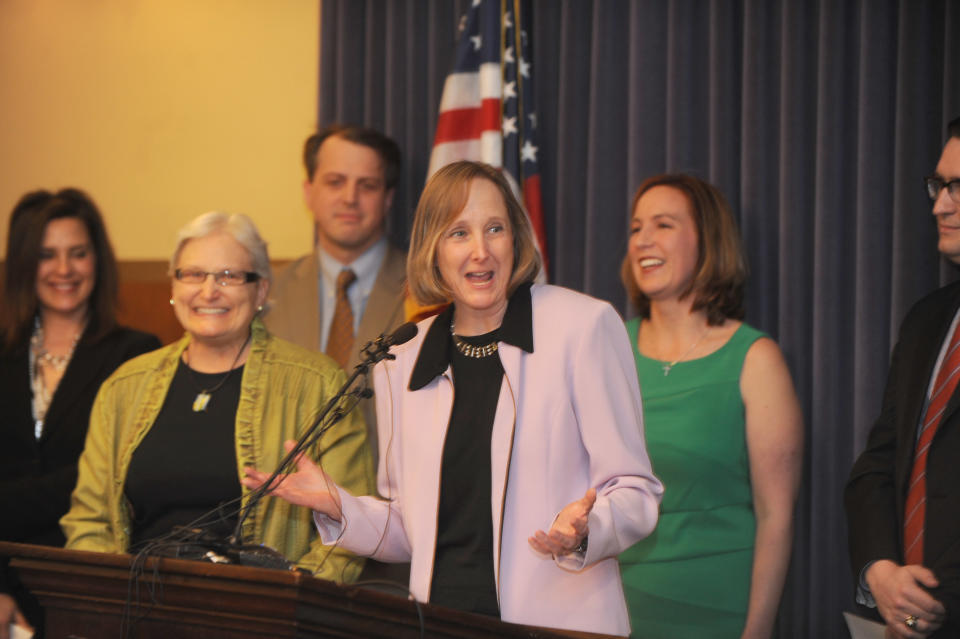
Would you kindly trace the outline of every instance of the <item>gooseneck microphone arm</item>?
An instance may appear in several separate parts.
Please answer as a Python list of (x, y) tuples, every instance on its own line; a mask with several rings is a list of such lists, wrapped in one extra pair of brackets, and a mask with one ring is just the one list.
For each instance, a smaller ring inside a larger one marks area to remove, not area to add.
[[(242, 525), (249, 514), (268, 492), (277, 478), (289, 471), (298, 455), (309, 448), (350, 411), (362, 397), (369, 397), (371, 393), (365, 383), (358, 388), (350, 390), (357, 378), (368, 376), (371, 367), (381, 360), (396, 358), (388, 350), (393, 346), (402, 344), (413, 338), (418, 332), (417, 326), (410, 321), (399, 327), (390, 335), (381, 334), (378, 338), (369, 342), (361, 349), (362, 359), (338, 391), (326, 403), (311, 426), (303, 433), (292, 450), (283, 458), (266, 482), (251, 492), (250, 496), (240, 512), (234, 532), (230, 539), (231, 544), (237, 546), (242, 544)], [(351, 397), (355, 400), (346, 407), (346, 400)]]

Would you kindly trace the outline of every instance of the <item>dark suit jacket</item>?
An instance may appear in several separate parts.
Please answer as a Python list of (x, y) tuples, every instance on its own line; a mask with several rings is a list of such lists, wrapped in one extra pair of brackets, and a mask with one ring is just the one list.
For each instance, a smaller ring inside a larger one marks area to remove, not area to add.
[[(960, 282), (935, 291), (916, 304), (905, 317), (892, 358), (880, 416), (870, 433), (866, 448), (854, 465), (845, 492), (852, 568), (856, 579), (867, 562), (884, 558), (903, 564), (902, 533), (905, 501), (919, 423), (934, 365), (960, 303)], [(960, 390), (959, 386), (949, 402), (929, 452), (926, 471), (927, 498), (923, 564), (934, 572), (941, 585), (931, 593), (948, 608), (948, 622), (935, 637), (960, 637), (960, 473)]]
[(77, 479), (77, 461), (83, 449), (92, 405), (102, 382), (123, 362), (135, 356), (160, 347), (160, 343), (155, 336), (124, 328), (117, 328), (95, 343), (91, 343), (85, 334), (79, 342), (51, 402), (45, 421), (44, 432), (39, 441), (35, 439), (31, 404), (32, 392), (28, 377), (28, 345), (24, 344), (13, 352), (0, 356), (0, 469), (0, 540), (62, 546), (65, 542), (58, 521), (68, 509), (70, 496)]

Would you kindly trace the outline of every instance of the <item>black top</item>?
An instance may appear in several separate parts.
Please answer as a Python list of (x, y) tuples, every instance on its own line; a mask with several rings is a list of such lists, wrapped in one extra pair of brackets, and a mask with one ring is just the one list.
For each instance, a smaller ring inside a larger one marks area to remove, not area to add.
[[(436, 551), (430, 602), (455, 608), (499, 616), (494, 575), (492, 538), (493, 526), (491, 495), (491, 438), (497, 403), (504, 373), (498, 354), (479, 360), (461, 356), (453, 345), (450, 330), (454, 309), (452, 305), (439, 314), (427, 330), (408, 385), (410, 391), (417, 392), (452, 366), (454, 381), (454, 400), (441, 463), (441, 482)], [(496, 340), (533, 353), (531, 284), (521, 284), (511, 296), (501, 325), (495, 333), (462, 339), (477, 346)], [(456, 454), (469, 456), (457, 464)]]
[[(240, 394), (243, 366), (232, 371), (224, 384), (212, 392), (205, 411), (194, 412), (194, 401), (200, 390), (213, 388), (223, 380), (226, 373), (205, 374), (193, 371), (181, 360), (155, 422), (132, 455), (126, 478), (125, 493), (132, 511), (131, 548), (172, 531), (175, 526), (187, 525), (206, 512), (241, 496), (235, 448), (235, 423)], [(235, 514), (216, 523), (210, 532), (224, 538), (232, 533), (237, 518)], [(224, 510), (234, 512), (238, 503)]]
[(77, 462), (84, 446), (92, 405), (102, 382), (127, 360), (160, 347), (160, 343), (155, 336), (118, 326), (97, 341), (91, 340), (87, 332), (81, 337), (54, 394), (45, 418), (43, 433), (39, 441), (35, 438), (32, 411), (32, 394), (28, 370), (29, 338), (18, 347), (0, 356), (0, 514), (0, 540), (62, 547), (65, 542), (58, 520), (68, 510), (70, 495), (77, 481)]
[[(503, 368), (496, 353), (480, 358), (467, 357), (454, 348), (450, 348), (454, 385), (454, 400), (443, 449), (436, 547), (430, 602), (447, 607), (499, 617), (499, 612), (493, 563), (493, 525), (491, 503), (491, 438), (495, 414), (503, 376)], [(496, 341), (498, 335), (496, 331), (484, 335), (460, 338), (469, 344), (480, 346)]]
[[(32, 411), (32, 390), (29, 377), (29, 338), (12, 350), (0, 354), (0, 498), (0, 540), (62, 547), (66, 543), (58, 521), (69, 509), (69, 500), (77, 479), (77, 462), (84, 446), (92, 405), (102, 382), (127, 360), (160, 347), (160, 341), (153, 335), (118, 326), (99, 339), (92, 340), (88, 329), (80, 339), (49, 405), (40, 441), (35, 438)], [(42, 613), (35, 601), (24, 600), (16, 582), (8, 584), (0, 565), (0, 592), (14, 592), (21, 608), (35, 626), (42, 621)]]

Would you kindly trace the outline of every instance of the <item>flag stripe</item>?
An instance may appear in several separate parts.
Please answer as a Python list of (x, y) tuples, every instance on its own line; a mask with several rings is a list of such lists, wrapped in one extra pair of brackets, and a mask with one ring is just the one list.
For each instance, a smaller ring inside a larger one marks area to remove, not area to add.
[(491, 63), (484, 63), (478, 71), (468, 72), (452, 73), (446, 77), (440, 105), (440, 111), (478, 106), (482, 100), (491, 98), (499, 100), (501, 96), (501, 77), (499, 64)]
[(441, 99), (433, 148), (428, 169), (428, 177), (444, 165), (457, 160), (483, 161), (501, 169), (518, 199), (522, 201), (528, 215), (545, 268), (547, 263), (545, 221), (537, 156), (537, 120), (533, 97), (530, 34), (530, 3), (526, 0), (475, 0), (462, 19), (453, 68), (445, 81)]
[(440, 144), (453, 141), (479, 138), (484, 131), (495, 131), (499, 136), (501, 117), (500, 99), (484, 99), (480, 108), (467, 108), (443, 111), (438, 116), (437, 127), (434, 144)]
[(467, 139), (448, 142), (435, 146), (431, 153), (430, 165), (438, 168), (450, 163), (467, 158), (488, 163), (500, 169), (502, 162), (502, 142), (499, 132), (487, 131), (482, 134), (479, 139)]
[(524, 200), (526, 204), (528, 214), (537, 237), (538, 241), (542, 243), (545, 233), (545, 228), (543, 216), (541, 195), (540, 178), (539, 173), (526, 179), (523, 184)]

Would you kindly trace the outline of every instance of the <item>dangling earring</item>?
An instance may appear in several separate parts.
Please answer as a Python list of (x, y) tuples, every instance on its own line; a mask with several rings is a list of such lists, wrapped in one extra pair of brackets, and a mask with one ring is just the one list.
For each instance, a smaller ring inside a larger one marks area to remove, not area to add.
[(263, 305), (258, 305), (257, 310), (258, 313), (264, 312), (263, 311), (264, 308)]
[(169, 303), (172, 306), (176, 305), (175, 304), (174, 299), (172, 298), (170, 298)]

